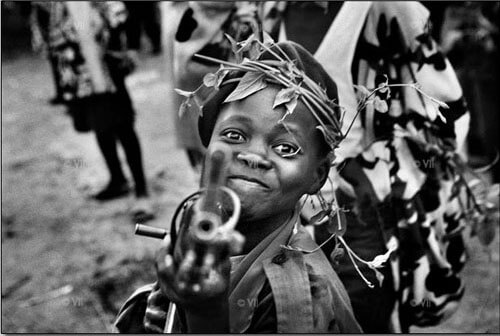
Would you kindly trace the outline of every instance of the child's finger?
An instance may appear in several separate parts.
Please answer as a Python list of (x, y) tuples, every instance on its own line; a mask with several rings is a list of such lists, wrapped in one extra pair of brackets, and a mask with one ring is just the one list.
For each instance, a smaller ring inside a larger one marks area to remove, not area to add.
[(202, 264), (200, 268), (200, 277), (204, 279), (208, 277), (210, 270), (212, 270), (213, 269), (216, 262), (216, 257), (214, 253), (210, 251), (204, 256)]
[[(146, 319), (146, 315), (143, 322), (143, 323), (146, 330), (151, 333), (163, 333), (164, 330), (165, 329), (160, 326), (162, 325), (158, 325), (149, 320)], [(165, 323), (164, 321), (163, 323)]]
[(173, 262), (173, 258), (170, 254), (166, 254), (163, 261), (159, 261), (156, 263), (157, 275), (159, 282), (161, 288), (165, 295), (169, 297), (173, 296), (172, 288), (174, 288), (175, 282), (175, 267)]
[(156, 256), (156, 260), (157, 264), (160, 262), (162, 262), (167, 254), (169, 254), (169, 252), (171, 248), (171, 239), (170, 235), (167, 234), (163, 240), (162, 241), (160, 248), (157, 253)]
[(167, 236), (162, 243), (162, 245), (158, 251), (155, 260), (155, 265), (160, 286), (165, 295), (169, 296), (173, 295), (171, 288), (173, 288), (175, 276), (176, 271), (173, 258), (171, 254), (169, 254), (170, 246), (170, 238)]
[(165, 323), (168, 310), (168, 300), (163, 294), (159, 288), (157, 288), (150, 293), (147, 299), (147, 304), (143, 322), (146, 329), (153, 332), (157, 332), (162, 333), (164, 328)]
[(205, 297), (210, 297), (217, 296), (223, 294), (227, 290), (229, 282), (230, 276), (230, 264), (229, 260), (226, 260), (218, 264), (216, 268), (210, 267), (205, 268), (205, 275), (201, 282), (201, 288), (203, 289)]
[(188, 250), (185, 254), (184, 258), (179, 267), (177, 278), (178, 282), (177, 283), (179, 290), (184, 291), (187, 289), (188, 284), (195, 282), (197, 273), (195, 267), (196, 254), (194, 250)]
[(244, 236), (240, 233), (236, 231), (235, 231), (230, 234), (228, 245), (229, 243), (229, 250), (232, 255), (237, 254), (239, 254), (242, 250), (245, 240)]

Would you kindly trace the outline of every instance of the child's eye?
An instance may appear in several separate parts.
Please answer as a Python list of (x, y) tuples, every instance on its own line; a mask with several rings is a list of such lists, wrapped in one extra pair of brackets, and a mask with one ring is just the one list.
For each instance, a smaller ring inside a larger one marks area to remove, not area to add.
[(290, 158), (295, 156), (301, 152), (301, 148), (294, 145), (288, 144), (280, 144), (278, 145), (273, 147), (276, 152), (281, 156), (285, 158)]
[(229, 130), (224, 132), (223, 131), (222, 135), (224, 138), (232, 142), (239, 143), (244, 141), (245, 139), (243, 135), (239, 132), (234, 130)]

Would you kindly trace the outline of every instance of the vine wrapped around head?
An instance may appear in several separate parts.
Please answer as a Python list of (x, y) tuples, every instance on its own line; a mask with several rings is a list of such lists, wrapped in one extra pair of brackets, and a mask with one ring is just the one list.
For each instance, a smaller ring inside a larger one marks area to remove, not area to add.
[(273, 108), (283, 107), (286, 111), (280, 122), (284, 123), (286, 117), (294, 113), (297, 105), (300, 101), (313, 116), (319, 124), (317, 128), (322, 134), (332, 154), (344, 136), (341, 131), (341, 108), (338, 104), (337, 89), (334, 82), (319, 63), (301, 46), (292, 42), (274, 43), (266, 37), (262, 43), (253, 35), (245, 41), (238, 43), (228, 36), (233, 48), (235, 62), (221, 60), (201, 55), (194, 56), (221, 65), (216, 72), (205, 75), (202, 85), (192, 92), (188, 92), (176, 89), (176, 92), (186, 97), (185, 101), (181, 104), (179, 112), (181, 116), (188, 110), (195, 110), (200, 116), (199, 130), (203, 144), (207, 145), (221, 105), (227, 103), (241, 100), (271, 85), (275, 85), (281, 88), (274, 99)]

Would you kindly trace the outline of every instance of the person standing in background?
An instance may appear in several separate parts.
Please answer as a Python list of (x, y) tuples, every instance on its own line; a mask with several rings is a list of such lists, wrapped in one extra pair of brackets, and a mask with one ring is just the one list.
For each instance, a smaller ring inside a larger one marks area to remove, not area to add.
[[(500, 106), (499, 96), (497, 92), (499, 75), (498, 56), (499, 47), (498, 40), (499, 33), (498, 18), (500, 11), (500, 6), (498, 2), (452, 2), (447, 4), (443, 14), (443, 23), (439, 32), (442, 42), (443, 50), (457, 70), (457, 75), (464, 89), (471, 111), (471, 130), (467, 139), (468, 150), (472, 164), (476, 167), (486, 166), (498, 159), (499, 151), (498, 147), (499, 139), (497, 128), (498, 122), (498, 110)], [(493, 168), (493, 181), (498, 183), (500, 176), (500, 163), (496, 162)]]
[(55, 90), (55, 96), (48, 101), (52, 104), (59, 104), (63, 102), (61, 89), (58, 83), (60, 79), (59, 73), (57, 70), (57, 59), (52, 50), (47, 47), (49, 38), (50, 14), (52, 3), (45, 1), (35, 1), (31, 3), (30, 24), (32, 35), (32, 47), (34, 51), (42, 54), (48, 58), (52, 72)]
[[(226, 34), (238, 41), (246, 39), (254, 30), (256, 6), (247, 2), (187, 1), (185, 2), (162, 2), (161, 7), (163, 31), (163, 41), (165, 53), (165, 63), (168, 67), (167, 72), (172, 78), (173, 87), (185, 91), (192, 91), (197, 88), (205, 75), (218, 69), (213, 64), (194, 57), (195, 53), (220, 59), (227, 60), (231, 53), (231, 45)], [(172, 112), (175, 124), (177, 142), (178, 146), (186, 151), (190, 165), (196, 170), (200, 171), (206, 149), (201, 143), (198, 133), (197, 119), (194, 114), (186, 113), (181, 117), (178, 113), (183, 97), (172, 91), (171, 96), (174, 108)]]
[(106, 201), (129, 194), (129, 186), (122, 169), (117, 150), (117, 143), (120, 142), (124, 150), (135, 184), (136, 203), (132, 210), (133, 219), (147, 219), (152, 217), (148, 199), (148, 192), (143, 167), (140, 143), (134, 128), (135, 112), (124, 79), (135, 67), (132, 61), (134, 57), (126, 49), (126, 39), (123, 28), (128, 14), (122, 2), (114, 1), (93, 3), (84, 1), (82, 2), (51, 2), (44, 5), (49, 11), (49, 22), (47, 38), (47, 47), (54, 60), (55, 68), (58, 74), (58, 89), (77, 132), (93, 131), (109, 172), (110, 180), (107, 186), (92, 197), (99, 201)]

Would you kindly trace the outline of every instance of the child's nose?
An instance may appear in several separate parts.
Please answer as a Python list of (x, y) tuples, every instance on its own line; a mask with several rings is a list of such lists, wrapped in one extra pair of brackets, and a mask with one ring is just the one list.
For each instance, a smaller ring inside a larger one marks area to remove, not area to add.
[(254, 153), (250, 153), (246, 152), (248, 153), (240, 153), (237, 155), (237, 159), (245, 164), (249, 167), (253, 169), (263, 169), (267, 170), (272, 168), (272, 166), (271, 162), (267, 160), (260, 155)]

